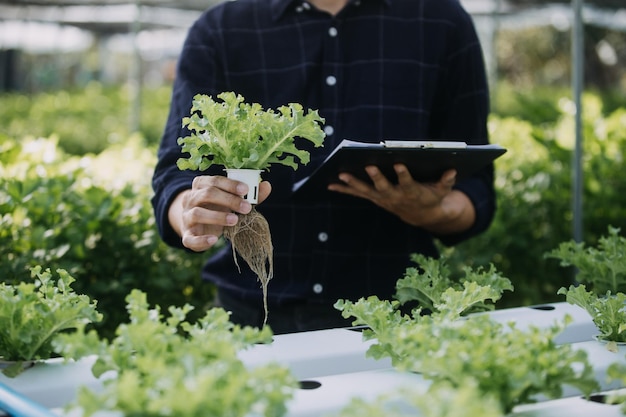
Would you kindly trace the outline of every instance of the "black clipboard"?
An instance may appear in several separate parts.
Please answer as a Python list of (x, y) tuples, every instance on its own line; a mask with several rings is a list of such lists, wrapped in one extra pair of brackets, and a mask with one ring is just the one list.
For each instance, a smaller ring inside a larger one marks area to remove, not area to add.
[(364, 168), (369, 165), (376, 165), (390, 181), (395, 181), (396, 175), (392, 165), (399, 163), (405, 164), (415, 180), (422, 182), (436, 182), (446, 170), (457, 169), (457, 181), (473, 174), (486, 166), (505, 153), (506, 149), (496, 144), (476, 145), (468, 145), (464, 142), (452, 141), (386, 141), (378, 143), (367, 143), (349, 140), (344, 140), (311, 175), (293, 185), (293, 198), (299, 200), (314, 200), (327, 199), (331, 192), (326, 189), (330, 183), (339, 183), (338, 173), (347, 172), (364, 181), (371, 182)]

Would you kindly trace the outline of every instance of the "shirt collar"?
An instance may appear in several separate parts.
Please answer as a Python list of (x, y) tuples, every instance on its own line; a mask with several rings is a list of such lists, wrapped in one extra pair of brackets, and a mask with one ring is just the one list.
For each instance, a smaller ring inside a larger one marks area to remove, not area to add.
[[(301, 3), (305, 0), (270, 0), (271, 4), (271, 12), (273, 20), (276, 20), (282, 16), (286, 11), (291, 4), (296, 3)], [(388, 5), (386, 6), (390, 6), (393, 0), (375, 0), (378, 1), (382, 1)], [(355, 0), (350, 0), (353, 1)]]

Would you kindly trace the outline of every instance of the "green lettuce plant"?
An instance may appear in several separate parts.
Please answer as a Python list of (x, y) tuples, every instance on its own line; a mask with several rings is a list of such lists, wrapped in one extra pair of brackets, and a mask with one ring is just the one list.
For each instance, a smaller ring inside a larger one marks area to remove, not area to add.
[(532, 402), (539, 393), (552, 398), (559, 398), (565, 384), (572, 385), (588, 396), (599, 387), (584, 351), (575, 350), (569, 345), (556, 345), (554, 339), (563, 329), (568, 319), (545, 330), (532, 326), (526, 331), (517, 330), (513, 324), (504, 325), (491, 319), (489, 315), (466, 313), (484, 311), (489, 308), (483, 302), (497, 300), (504, 290), (512, 289), (511, 284), (492, 267), (487, 270), (480, 268), (477, 272), (466, 268), (466, 279), (461, 283), (451, 281), (444, 261), (416, 257), (421, 269), (408, 269), (406, 277), (398, 282), (396, 297), (405, 300), (416, 300), (428, 306), (428, 313), (419, 305), (408, 314), (402, 314), (399, 301), (381, 301), (376, 296), (354, 302), (339, 300), (335, 305), (346, 318), (355, 317), (354, 324), (367, 326), (362, 337), (376, 340), (368, 349), (367, 355), (376, 359), (389, 357), (394, 367), (400, 370), (416, 372), (431, 380), (433, 387), (444, 386), (460, 389), (469, 383), (474, 384), (481, 395), (494, 398), (506, 414), (517, 405)]
[(557, 248), (547, 253), (546, 257), (560, 259), (560, 266), (574, 266), (578, 271), (576, 278), (580, 284), (560, 288), (558, 294), (565, 295), (567, 302), (585, 309), (592, 319), (599, 331), (598, 339), (608, 342), (607, 348), (612, 351), (617, 351), (616, 343), (626, 343), (626, 312), (624, 308), (626, 300), (626, 247), (626, 238), (619, 235), (620, 229), (609, 226), (607, 235), (603, 236), (599, 239), (597, 247), (590, 247), (581, 242), (568, 241), (563, 243)]
[[(258, 103), (246, 103), (243, 96), (230, 92), (224, 92), (217, 95), (218, 101), (207, 95), (199, 94), (194, 97), (190, 117), (183, 117), (182, 124), (192, 132), (190, 136), (178, 138), (178, 143), (187, 157), (178, 159), (177, 166), (182, 170), (188, 169), (204, 171), (214, 164), (222, 166), (226, 169), (243, 169), (268, 170), (272, 164), (283, 164), (296, 170), (300, 164), (308, 164), (310, 158), (309, 151), (297, 148), (296, 139), (307, 140), (315, 147), (322, 147), (325, 136), (320, 124), (324, 122), (315, 109), (305, 112), (301, 104), (293, 103), (279, 107), (276, 111), (264, 108)], [(246, 261), (261, 283), (266, 322), (268, 317), (267, 294), (268, 283), (273, 276), (273, 247), (268, 221), (254, 207), (248, 214), (240, 215), (237, 224), (224, 228), (224, 235), (231, 243), (235, 262), (238, 267), (237, 253)]]
[(103, 379), (103, 389), (96, 392), (83, 387), (69, 409), (80, 409), (84, 417), (88, 417), (101, 411), (117, 412), (127, 416), (160, 417), (165, 415), (193, 417), (210, 416), (240, 417), (255, 415), (271, 417), (284, 415), (286, 402), (292, 395), (298, 383), (287, 368), (274, 363), (247, 369), (236, 353), (255, 344), (271, 342), (272, 334), (269, 328), (258, 329), (231, 324), (227, 311), (217, 308), (209, 309), (202, 318), (193, 324), (185, 319), (193, 306), (169, 307), (167, 316), (163, 315), (159, 307), (150, 308), (145, 293), (134, 289), (126, 298), (130, 321), (120, 324), (112, 341), (102, 339), (93, 331), (64, 336), (56, 341), (56, 347), (63, 353), (77, 357), (97, 355), (92, 371), (95, 376)]
[(590, 290), (597, 294), (605, 294), (608, 290), (613, 294), (620, 292), (626, 292), (626, 238), (620, 235), (620, 229), (609, 225), (607, 233), (599, 238), (597, 246), (589, 246), (584, 243), (571, 240), (562, 243), (556, 248), (544, 255), (548, 258), (560, 259), (560, 265), (564, 267), (576, 267), (576, 278), (577, 282), (587, 285)]
[(246, 103), (243, 96), (230, 92), (224, 92), (216, 96), (222, 101), (216, 101), (210, 96), (199, 94), (194, 97), (190, 116), (183, 118), (182, 124), (193, 133), (189, 136), (177, 139), (183, 151), (189, 153), (189, 157), (178, 159), (178, 168), (204, 171), (214, 164), (235, 169), (243, 168), (264, 170), (269, 168), (271, 164), (282, 164), (297, 169), (298, 163), (307, 164), (310, 158), (308, 152), (297, 147), (295, 142), (296, 138), (308, 140), (316, 147), (322, 146), (325, 135), (319, 124), (324, 121), (315, 110), (304, 111), (302, 105), (294, 103), (279, 107), (276, 112), (272, 109), (265, 110), (259, 103)]
[(458, 280), (453, 279), (446, 258), (442, 257), (437, 259), (418, 254), (411, 254), (411, 260), (418, 266), (407, 268), (404, 276), (396, 282), (396, 289), (395, 298), (402, 304), (417, 302), (420, 308), (432, 312), (436, 311), (442, 313), (450, 314), (452, 318), (477, 312), (493, 310), (495, 302), (501, 298), (504, 291), (512, 291), (513, 287), (509, 279), (505, 277), (491, 264), (488, 269), (481, 267), (474, 268), (468, 267), (463, 268), (464, 276)]
[(361, 398), (355, 398), (338, 412), (328, 417), (410, 417), (418, 415), (424, 417), (449, 417), (453, 416), (474, 417), (504, 417), (504, 413), (496, 399), (479, 391), (472, 381), (468, 381), (465, 385), (456, 389), (447, 385), (432, 386), (424, 392), (407, 386), (381, 395), (372, 401), (367, 401)]
[(85, 295), (76, 294), (71, 287), (75, 279), (64, 270), (57, 270), (58, 278), (54, 280), (49, 269), (43, 271), (39, 265), (30, 271), (36, 282), (11, 285), (0, 283), (0, 359), (13, 363), (4, 369), (3, 373), (12, 378), (22, 372), (24, 362), (50, 358), (54, 352), (53, 342), (62, 332), (72, 329), (82, 328), (87, 324), (101, 321), (102, 315), (96, 310), (96, 302)]
[[(98, 301), (98, 308), (104, 318), (94, 326), (102, 336), (112, 337), (117, 325), (126, 320), (124, 297), (135, 287), (146, 291), (153, 302), (162, 306), (191, 304), (198, 308), (189, 313), (195, 319), (201, 316), (204, 308), (213, 298), (213, 285), (198, 282), (198, 272), (210, 252), (200, 255), (167, 246), (159, 237), (150, 200), (151, 192), (150, 180), (156, 159), (156, 150), (148, 148), (138, 137), (128, 138), (124, 143), (109, 147), (98, 155), (72, 156), (63, 152), (58, 143), (59, 138), (19, 139), (4, 139), (0, 134), (0, 273), (4, 283), (15, 284), (28, 279), (30, 268), (43, 264), (52, 271), (64, 269), (76, 280), (71, 286), (75, 291)], [(177, 280), (171, 279), (175, 270)]]

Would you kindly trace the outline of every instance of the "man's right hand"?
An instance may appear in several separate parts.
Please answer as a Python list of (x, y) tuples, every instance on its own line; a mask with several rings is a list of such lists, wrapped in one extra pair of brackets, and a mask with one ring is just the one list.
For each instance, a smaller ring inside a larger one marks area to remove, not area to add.
[[(243, 198), (248, 193), (248, 187), (245, 183), (222, 176), (199, 176), (194, 179), (191, 189), (181, 192), (173, 201), (168, 212), (168, 218), (172, 227), (181, 237), (183, 246), (200, 253), (212, 247), (223, 233), (224, 226), (234, 226), (238, 220), (238, 214), (248, 214), (253, 206)], [(271, 184), (264, 180), (259, 187), (259, 203), (265, 200), (271, 191)]]

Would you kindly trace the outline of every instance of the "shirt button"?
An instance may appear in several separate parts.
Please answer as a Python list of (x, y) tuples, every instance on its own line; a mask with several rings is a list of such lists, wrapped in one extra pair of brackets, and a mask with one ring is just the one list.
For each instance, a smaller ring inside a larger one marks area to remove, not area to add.
[(330, 86), (334, 86), (335, 85), (337, 81), (336, 77), (335, 77), (331, 75), (326, 78), (326, 84)]
[(301, 6), (297, 6), (295, 10), (297, 11), (295, 12), (302, 13), (304, 10), (305, 9)]
[(323, 286), (319, 283), (315, 283), (313, 287), (313, 292), (317, 294), (323, 293), (322, 292), (323, 290)]
[(330, 136), (334, 133), (334, 129), (333, 126), (328, 125), (324, 127), (324, 133), (327, 135), (325, 136)]
[(328, 239), (328, 234), (324, 232), (320, 232), (318, 235), (318, 240), (321, 242), (326, 242)]
[(329, 36), (334, 37), (336, 37), (338, 33), (338, 32), (337, 28), (334, 27), (330, 27), (328, 31)]
[(311, 5), (307, 2), (303, 2), (302, 4), (302, 8), (305, 10), (309, 10), (311, 9)]

